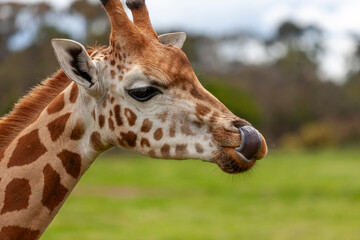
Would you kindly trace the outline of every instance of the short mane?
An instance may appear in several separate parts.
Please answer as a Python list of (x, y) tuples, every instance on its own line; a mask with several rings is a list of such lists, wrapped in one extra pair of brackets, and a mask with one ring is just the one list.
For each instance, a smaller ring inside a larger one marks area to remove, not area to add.
[[(51, 77), (44, 80), (18, 101), (11, 112), (0, 118), (0, 153), (15, 139), (17, 135), (37, 117), (51, 102), (55, 98), (72, 82), (65, 74), (62, 69), (60, 70)], [(87, 51), (89, 55), (98, 50), (104, 48), (96, 43), (94, 46), (87, 46)]]
[(17, 135), (39, 115), (53, 99), (59, 95), (72, 81), (66, 76), (62, 70), (60, 70), (53, 75), (54, 76), (43, 81), (38, 85), (33, 88), (30, 92), (19, 100), (16, 104), (11, 112), (0, 119), (0, 153), (14, 140)]

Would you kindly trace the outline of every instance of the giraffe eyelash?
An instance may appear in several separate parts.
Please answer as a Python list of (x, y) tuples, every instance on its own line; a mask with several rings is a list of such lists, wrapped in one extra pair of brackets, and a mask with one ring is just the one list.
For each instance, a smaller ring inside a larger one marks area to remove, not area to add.
[(157, 88), (150, 86), (146, 86), (148, 87), (143, 87), (131, 89), (127, 90), (128, 94), (133, 98), (138, 101), (143, 102), (147, 101), (151, 99), (157, 95), (163, 93), (158, 89)]

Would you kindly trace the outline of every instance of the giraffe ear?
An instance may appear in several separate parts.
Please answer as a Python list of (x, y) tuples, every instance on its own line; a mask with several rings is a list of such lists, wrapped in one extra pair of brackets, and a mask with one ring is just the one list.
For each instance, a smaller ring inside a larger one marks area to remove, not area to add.
[(54, 49), (56, 57), (61, 67), (66, 75), (73, 81), (86, 88), (91, 88), (97, 81), (97, 72), (95, 63), (91, 59), (83, 45), (77, 42), (72, 40), (62, 39), (52, 39), (52, 45)]
[(166, 45), (171, 44), (181, 49), (183, 46), (186, 39), (186, 34), (183, 32), (179, 32), (175, 33), (171, 33), (165, 34), (158, 36), (161, 42)]

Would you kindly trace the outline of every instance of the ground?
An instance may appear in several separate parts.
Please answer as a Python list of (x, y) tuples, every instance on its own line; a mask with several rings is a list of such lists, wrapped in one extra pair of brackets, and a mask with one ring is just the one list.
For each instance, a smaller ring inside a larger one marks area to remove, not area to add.
[(177, 161), (155, 160), (137, 156), (120, 156), (106, 155), (96, 160), (92, 167), (85, 175), (42, 238), (47, 240), (58, 239), (116, 240), (123, 239), (130, 240), (195, 239), (213, 240), (224, 239), (248, 239), (305, 240), (360, 239), (360, 149), (351, 148), (339, 150), (305, 151), (293, 152), (271, 151), (266, 159), (260, 161), (252, 172), (238, 176), (230, 176), (220, 171), (216, 165), (195, 161)]

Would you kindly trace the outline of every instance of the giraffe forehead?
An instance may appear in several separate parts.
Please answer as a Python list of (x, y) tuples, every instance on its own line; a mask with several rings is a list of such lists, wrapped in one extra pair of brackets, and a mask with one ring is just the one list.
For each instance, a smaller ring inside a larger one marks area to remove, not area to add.
[[(126, 67), (135, 68), (139, 67), (142, 71), (141, 72), (147, 77), (154, 79), (163, 84), (173, 85), (180, 80), (183, 82), (196, 82), (197, 80), (196, 76), (187, 57), (182, 50), (171, 45), (167, 46), (160, 44), (149, 44), (143, 51), (137, 52), (125, 52), (125, 49), (118, 45), (101, 50), (101, 56), (110, 56), (104, 60), (109, 61), (108, 65), (113, 66), (125, 60), (125, 65), (130, 64), (126, 66), (121, 65), (122, 68), (114, 68), (114, 72), (121, 72), (123, 69), (130, 70)], [(130, 72), (136, 72), (135, 70)]]
[[(111, 63), (110, 59), (114, 59), (117, 61), (122, 61), (126, 58), (128, 58), (128, 62), (132, 63), (131, 68), (124, 67), (127, 69), (127, 76), (128, 82), (124, 85), (128, 87), (142, 79), (146, 78), (150, 80), (150, 84), (156, 85), (157, 82), (160, 87), (176, 91), (177, 96), (183, 95), (202, 103), (202, 105), (219, 105), (219, 107), (223, 108), (216, 98), (210, 94), (203, 88), (191, 66), (189, 61), (184, 52), (180, 49), (171, 45), (167, 46), (160, 44), (152, 44), (147, 46), (145, 50), (141, 54), (137, 53), (131, 53), (124, 52), (124, 48), (119, 45), (117, 45), (101, 50), (101, 54), (114, 57), (109, 57), (109, 64), (113, 65), (117, 63)], [(122, 82), (121, 80), (116, 83)]]
[(151, 56), (148, 56), (146, 64), (148, 66), (150, 66), (150, 70), (153, 69), (158, 71), (169, 76), (173, 82), (178, 80), (177, 76), (182, 76), (183, 80), (191, 82), (196, 80), (196, 78), (190, 63), (188, 59), (184, 53), (180, 49), (170, 46), (166, 46), (168, 47), (163, 48), (156, 54), (151, 54)]

